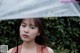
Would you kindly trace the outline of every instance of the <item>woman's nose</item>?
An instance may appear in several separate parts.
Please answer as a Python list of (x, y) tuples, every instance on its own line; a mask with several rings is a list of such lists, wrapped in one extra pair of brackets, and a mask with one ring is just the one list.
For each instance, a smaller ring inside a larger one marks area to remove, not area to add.
[(25, 33), (28, 33), (29, 32), (29, 28), (27, 26), (24, 30)]

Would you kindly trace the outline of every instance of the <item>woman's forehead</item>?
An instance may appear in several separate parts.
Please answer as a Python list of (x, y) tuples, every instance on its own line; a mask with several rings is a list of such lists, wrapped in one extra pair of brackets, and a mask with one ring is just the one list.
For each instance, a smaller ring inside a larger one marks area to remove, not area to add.
[(27, 24), (31, 24), (35, 25), (34, 19), (29, 19), (31, 18), (27, 19), (23, 19), (22, 22), (23, 23)]

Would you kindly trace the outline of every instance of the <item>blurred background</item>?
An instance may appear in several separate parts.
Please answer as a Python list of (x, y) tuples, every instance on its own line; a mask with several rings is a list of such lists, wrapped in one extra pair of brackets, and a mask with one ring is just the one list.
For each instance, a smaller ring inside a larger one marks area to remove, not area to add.
[[(80, 40), (79, 42), (80, 38), (80, 17), (74, 16), (72, 17), (51, 17), (43, 18), (45, 23), (45, 32), (49, 39), (49, 41), (48, 46), (49, 46), (53, 49), (55, 53), (80, 53)], [(4, 45), (2, 44), (8, 45), (9, 49), (16, 46), (17, 45), (17, 41), (18, 39), (18, 44), (21, 44), (22, 41), (21, 40), (18, 35), (19, 35), (18, 29), (19, 25), (19, 23), (18, 19), (14, 19), (10, 20), (1, 20), (0, 23), (0, 45)]]

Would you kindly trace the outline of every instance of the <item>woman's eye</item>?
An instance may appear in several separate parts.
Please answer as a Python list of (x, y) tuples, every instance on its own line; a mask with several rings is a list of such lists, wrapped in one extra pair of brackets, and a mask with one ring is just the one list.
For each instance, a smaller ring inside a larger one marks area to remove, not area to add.
[(26, 25), (22, 25), (22, 27), (26, 27)]
[(31, 26), (32, 30), (33, 29), (37, 28), (35, 26)]

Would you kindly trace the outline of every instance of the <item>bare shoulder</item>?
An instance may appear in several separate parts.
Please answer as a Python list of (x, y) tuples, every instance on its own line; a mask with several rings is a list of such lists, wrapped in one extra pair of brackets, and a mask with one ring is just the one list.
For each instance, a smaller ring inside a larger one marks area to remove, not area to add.
[(8, 50), (8, 53), (11, 53), (13, 49), (14, 48), (12, 48)]
[(53, 49), (49, 47), (47, 47), (47, 48), (49, 52), (50, 53), (54, 53)]

